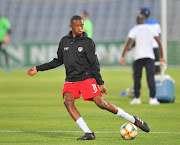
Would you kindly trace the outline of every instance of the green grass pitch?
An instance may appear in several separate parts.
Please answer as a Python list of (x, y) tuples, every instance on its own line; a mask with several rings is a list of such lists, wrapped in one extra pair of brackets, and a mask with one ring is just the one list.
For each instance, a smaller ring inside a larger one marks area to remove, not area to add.
[(119, 130), (122, 124), (126, 123), (127, 121), (120, 117), (116, 117), (115, 115), (104, 110), (99, 109), (93, 102), (84, 101), (81, 99), (76, 100), (76, 105), (82, 116), (91, 130), (95, 132), (97, 139), (92, 141), (76, 141), (77, 138), (83, 136), (84, 134), (69, 115), (63, 103), (62, 94), (62, 89), (65, 77), (65, 70), (61, 68), (55, 70), (51, 70), (44, 72), (40, 72), (32, 77), (28, 76), (25, 72), (27, 70), (14, 70), (12, 73), (8, 74), (4, 70), (0, 69), (0, 144), (4, 144), (9, 145), (13, 144), (22, 145), (46, 145), (50, 144), (57, 145), (116, 145), (120, 144), (155, 145), (176, 145), (180, 144), (180, 76), (180, 69), (176, 68), (168, 68), (165, 74), (168, 74), (175, 79), (175, 96), (176, 98), (175, 103), (166, 103), (155, 106), (148, 105), (148, 91), (145, 74), (143, 70), (142, 86), (141, 93), (142, 105), (129, 105), (131, 98), (124, 96), (119, 96), (119, 93), (132, 86), (131, 70), (127, 68), (112, 69), (102, 68), (101, 73), (105, 82), (108, 92), (104, 99), (113, 103), (132, 115), (136, 115), (145, 121), (150, 125), (151, 129), (150, 133), (145, 133), (138, 129), (139, 132), (137, 137), (133, 140), (124, 140), (120, 137)]

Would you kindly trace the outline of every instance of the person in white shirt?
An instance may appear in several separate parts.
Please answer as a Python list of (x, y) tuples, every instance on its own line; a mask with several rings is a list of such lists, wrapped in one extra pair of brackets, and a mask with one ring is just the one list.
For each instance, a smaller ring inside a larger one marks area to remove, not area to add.
[[(152, 19), (150, 19), (150, 15), (151, 13), (150, 9), (146, 7), (142, 7), (139, 12), (139, 14), (141, 14), (145, 16), (146, 20), (146, 24), (150, 25), (154, 30), (158, 32), (158, 36), (160, 40), (161, 31), (161, 28), (159, 23), (156, 21)], [(154, 51), (155, 57), (155, 62), (159, 62), (160, 58), (160, 53), (158, 48), (158, 44), (155, 39), (153, 39), (152, 46)], [(155, 66), (155, 75), (159, 75), (160, 73), (160, 66)]]
[(161, 44), (159, 40), (157, 31), (154, 31), (150, 25), (146, 24), (145, 25), (146, 20), (144, 16), (144, 15), (141, 14), (137, 16), (137, 24), (139, 24), (135, 26), (129, 31), (128, 38), (128, 39), (124, 48), (120, 63), (122, 64), (120, 65), (125, 65), (126, 62), (124, 57), (126, 52), (129, 48), (131, 41), (133, 41), (134, 40), (136, 44), (135, 45), (134, 64), (134, 84), (135, 98), (129, 103), (132, 104), (141, 104), (140, 94), (141, 82), (142, 73), (142, 69), (144, 66), (146, 70), (147, 80), (148, 85), (150, 92), (150, 97), (149, 104), (153, 104), (153, 105), (157, 104), (161, 104), (159, 102), (155, 97), (155, 93), (156, 93), (154, 76), (155, 72), (154, 61), (155, 58), (152, 46), (152, 42), (154, 38), (157, 42), (158, 43), (161, 55), (160, 63), (165, 63), (165, 59), (163, 57), (163, 52)]

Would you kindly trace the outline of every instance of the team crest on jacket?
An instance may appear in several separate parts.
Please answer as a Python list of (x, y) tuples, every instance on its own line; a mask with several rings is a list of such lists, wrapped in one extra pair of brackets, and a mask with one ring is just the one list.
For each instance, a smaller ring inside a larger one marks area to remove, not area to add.
[(83, 51), (83, 47), (78, 47), (78, 51), (81, 52)]
[(70, 48), (68, 47), (64, 47), (64, 50), (68, 50)]

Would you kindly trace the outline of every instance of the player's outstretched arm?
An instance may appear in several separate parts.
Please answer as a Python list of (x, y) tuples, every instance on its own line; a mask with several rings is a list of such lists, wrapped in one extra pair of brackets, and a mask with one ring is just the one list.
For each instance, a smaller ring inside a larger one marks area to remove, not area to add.
[(33, 67), (29, 69), (26, 73), (31, 76), (35, 75), (37, 72), (37, 71), (36, 67)]

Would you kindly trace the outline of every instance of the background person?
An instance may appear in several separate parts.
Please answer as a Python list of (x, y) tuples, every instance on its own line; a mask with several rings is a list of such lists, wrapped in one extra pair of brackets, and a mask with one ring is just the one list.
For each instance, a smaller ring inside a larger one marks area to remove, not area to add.
[(9, 62), (8, 55), (6, 50), (2, 48), (2, 44), (7, 44), (9, 43), (10, 35), (10, 30), (11, 26), (9, 20), (7, 18), (3, 17), (2, 16), (0, 11), (0, 51), (5, 55), (5, 59), (6, 67), (7, 72), (11, 72), (11, 68), (9, 64)]
[[(150, 9), (146, 7), (142, 7), (138, 12), (138, 14), (141, 14), (145, 16), (146, 20), (146, 24), (150, 25), (152, 28), (153, 29), (156, 31), (157, 31), (159, 39), (160, 41), (161, 29), (161, 28), (158, 22), (154, 20), (149, 18), (151, 13)], [(159, 62), (160, 60), (160, 50), (157, 48), (159, 47), (157, 42), (154, 38), (152, 42), (152, 47), (154, 52), (155, 58), (155, 62)], [(159, 75), (160, 73), (160, 65), (156, 65), (154, 66), (155, 68), (155, 75)], [(130, 89), (131, 91), (129, 93), (131, 97), (134, 96), (134, 92), (133, 87), (129, 87), (131, 88), (128, 88), (128, 90)], [(134, 81), (134, 64), (133, 62), (132, 69), (132, 77)], [(130, 50), (135, 46), (135, 42), (134, 40), (131, 46), (130, 44), (129, 50)]]
[[(156, 21), (152, 19), (150, 19), (150, 16), (151, 12), (149, 8), (145, 7), (144, 7), (140, 9), (139, 13), (145, 16), (146, 20), (146, 24), (150, 25), (154, 30), (158, 32), (158, 37), (160, 41), (161, 29), (160, 24)], [(158, 48), (159, 47), (157, 42), (154, 38), (153, 40), (152, 45), (154, 51), (155, 57), (155, 62), (159, 62), (160, 60), (160, 52)], [(158, 65), (159, 66), (155, 66), (155, 74), (158, 75), (160, 74), (160, 66)]]
[(54, 58), (51, 62), (47, 63), (34, 67), (30, 68), (26, 73), (31, 76), (35, 75), (39, 71), (43, 71), (55, 68), (63, 64), (65, 65), (66, 71), (66, 78), (65, 83), (63, 88), (63, 92), (64, 104), (68, 111), (71, 116), (80, 128), (84, 131), (85, 135), (77, 140), (92, 140), (96, 139), (95, 135), (89, 128), (81, 116), (74, 103), (76, 99), (80, 98), (80, 95), (82, 95), (83, 99), (87, 101), (91, 101), (95, 103), (99, 108), (104, 109), (116, 115), (116, 116), (120, 116), (129, 121), (137, 126), (142, 130), (146, 132), (150, 131), (149, 125), (137, 117), (135, 117), (125, 112), (121, 109), (113, 104), (104, 100), (102, 94), (106, 94), (107, 90), (102, 79), (100, 72), (100, 67), (98, 59), (95, 53), (95, 45), (92, 39), (87, 37), (87, 34), (83, 30), (84, 25), (83, 20), (80, 16), (76, 15), (71, 18), (69, 27), (72, 29), (67, 36), (63, 37), (60, 42), (57, 54), (57, 58)]
[(124, 48), (120, 63), (122, 64), (120, 65), (125, 65), (125, 59), (124, 57), (126, 52), (129, 48), (131, 42), (134, 38), (135, 43), (134, 66), (134, 82), (135, 98), (129, 103), (132, 104), (141, 104), (140, 94), (141, 82), (142, 73), (142, 69), (144, 66), (146, 70), (147, 80), (148, 85), (150, 92), (150, 97), (149, 104), (154, 105), (160, 104), (159, 102), (155, 97), (156, 90), (155, 86), (154, 73), (155, 75), (154, 58), (154, 53), (151, 45), (154, 37), (158, 43), (161, 54), (161, 56), (160, 63), (165, 62), (164, 58), (163, 57), (163, 52), (161, 44), (159, 40), (158, 33), (152, 29), (152, 27), (146, 24), (145, 23), (145, 17), (142, 15), (138, 15), (137, 18), (137, 25), (130, 30), (128, 35), (128, 39)]
[(87, 36), (90, 38), (94, 37), (93, 36), (93, 25), (91, 21), (88, 17), (88, 13), (85, 11), (84, 10), (81, 14), (82, 19), (83, 17), (84, 23), (84, 27), (83, 31), (86, 32)]

